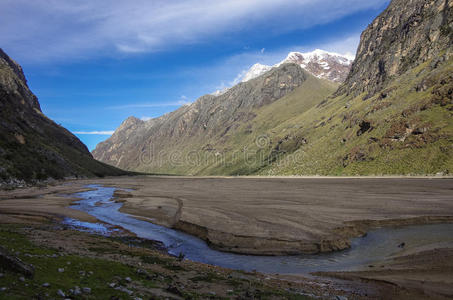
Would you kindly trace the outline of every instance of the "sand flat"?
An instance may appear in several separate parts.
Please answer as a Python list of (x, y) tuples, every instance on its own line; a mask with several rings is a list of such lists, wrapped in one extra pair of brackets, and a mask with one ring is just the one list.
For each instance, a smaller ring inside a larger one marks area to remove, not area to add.
[(453, 221), (453, 178), (380, 178), (264, 177), (176, 177), (136, 176), (72, 181), (64, 185), (40, 189), (26, 189), (0, 193), (0, 213), (15, 214), (62, 215), (90, 219), (82, 213), (67, 208), (73, 199), (62, 200), (57, 194), (79, 191), (87, 184), (98, 184), (132, 189), (131, 197), (120, 199), (125, 202), (121, 210), (161, 225), (181, 230), (200, 237), (210, 242), (213, 247), (229, 252), (270, 255), (326, 252), (347, 248), (351, 237), (363, 234), (371, 227), (377, 226), (449, 222)]

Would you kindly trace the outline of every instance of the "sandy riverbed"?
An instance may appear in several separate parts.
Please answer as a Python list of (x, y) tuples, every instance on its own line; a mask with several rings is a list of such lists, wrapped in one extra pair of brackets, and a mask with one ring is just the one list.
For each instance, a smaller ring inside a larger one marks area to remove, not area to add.
[[(453, 179), (359, 178), (240, 178), (138, 177), (122, 181), (122, 187), (132, 188), (131, 197), (122, 198), (125, 203), (121, 210), (146, 220), (152, 219), (157, 224), (178, 229), (205, 239), (211, 246), (224, 251), (262, 255), (273, 255), (326, 252), (347, 248), (351, 237), (359, 236), (372, 227), (395, 225), (420, 224), (442, 222), (451, 222), (453, 218)], [(103, 183), (116, 185), (115, 181), (107, 180)]]
[(262, 255), (273, 255), (326, 252), (347, 248), (351, 237), (361, 236), (370, 228), (379, 226), (453, 222), (453, 179), (411, 178), (281, 178), (173, 177), (157, 177), (140, 176), (73, 181), (60, 185), (43, 188), (24, 189), (8, 192), (0, 192), (0, 214), (30, 216), (65, 216), (91, 222), (92, 216), (66, 207), (75, 199), (63, 198), (58, 194), (70, 194), (83, 190), (85, 185), (95, 183), (133, 190), (121, 196), (121, 201), (125, 201), (122, 211), (157, 224), (181, 230), (206, 240), (213, 247), (224, 251)]
[[(168, 227), (174, 227), (199, 236), (209, 241), (214, 247), (229, 251), (259, 254), (271, 254), (326, 251), (345, 248), (350, 237), (361, 234), (375, 226), (451, 222), (453, 214), (453, 179), (407, 178), (226, 178), (150, 177), (143, 176), (71, 181), (43, 188), (32, 188), (0, 192), (0, 223), (35, 223), (46, 219), (66, 216), (84, 221), (95, 221), (91, 215), (67, 207), (76, 199), (59, 196), (86, 190), (85, 184), (98, 184), (133, 190), (123, 194), (121, 200), (125, 202), (123, 211)], [(378, 294), (391, 292), (393, 296), (404, 298), (429, 296), (436, 298), (453, 296), (452, 285), (448, 278), (453, 278), (453, 267), (443, 262), (451, 260), (451, 248), (436, 247), (432, 249), (407, 249), (410, 253), (385, 262), (378, 262), (368, 270), (352, 273), (336, 273), (322, 274), (353, 281), (352, 285), (361, 285), (364, 281), (375, 285)]]

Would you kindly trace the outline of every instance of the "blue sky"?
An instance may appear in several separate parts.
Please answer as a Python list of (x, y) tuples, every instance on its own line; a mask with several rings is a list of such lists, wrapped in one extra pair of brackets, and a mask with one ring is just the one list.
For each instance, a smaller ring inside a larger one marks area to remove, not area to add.
[(239, 74), (255, 63), (272, 64), (279, 62), (291, 51), (310, 51), (318, 48), (345, 54), (355, 54), (361, 32), (388, 4), (388, 0), (228, 0), (221, 1), (201, 0), (146, 1), (142, 0), (121, 1), (101, 0), (93, 1), (69, 0), (0, 0), (0, 47), (23, 66), (30, 87), (38, 97), (44, 113), (73, 132), (92, 150), (97, 143), (109, 137), (108, 133), (118, 127), (125, 118), (132, 115), (141, 118), (157, 117), (201, 96), (232, 85)]

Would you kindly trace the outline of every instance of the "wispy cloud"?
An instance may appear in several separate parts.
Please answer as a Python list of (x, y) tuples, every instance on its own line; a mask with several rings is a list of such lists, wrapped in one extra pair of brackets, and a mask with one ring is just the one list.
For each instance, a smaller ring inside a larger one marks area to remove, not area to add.
[(122, 105), (106, 107), (109, 109), (113, 109), (117, 110), (124, 109), (147, 108), (168, 107), (175, 107), (180, 106), (186, 104), (180, 100), (179, 101), (171, 102), (163, 103), (165, 102), (159, 103), (133, 103)]
[(269, 34), (276, 34), (299, 28), (307, 28), (332, 21), (361, 10), (379, 7), (389, 0), (325, 0), (321, 1), (317, 0), (228, 0), (221, 1), (201, 0), (176, 0), (172, 1), (156, 0), (152, 1), (144, 0), (117, 1), (103, 0), (92, 1), (28, 0), (3, 0), (0, 15), (0, 44), (17, 57), (24, 60), (45, 61), (49, 60), (83, 58), (101, 55), (123, 53), (128, 55), (145, 52), (161, 51), (176, 46), (203, 42), (225, 33), (251, 31), (257, 28)]
[(181, 95), (179, 100), (175, 101), (163, 102), (150, 102), (132, 103), (121, 105), (106, 107), (109, 109), (113, 109), (117, 110), (122, 109), (129, 109), (144, 108), (148, 108), (169, 107), (177, 107), (190, 104), (193, 102), (189, 100), (187, 96), (183, 95)]
[(113, 131), (75, 131), (72, 133), (76, 134), (85, 135), (111, 135), (115, 132)]

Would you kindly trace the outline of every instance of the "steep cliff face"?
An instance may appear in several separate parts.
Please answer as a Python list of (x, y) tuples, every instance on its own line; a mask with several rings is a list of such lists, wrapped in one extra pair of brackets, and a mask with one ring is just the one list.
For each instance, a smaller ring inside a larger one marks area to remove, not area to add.
[(7, 55), (4, 51), (0, 49), (0, 186), (25, 181), (43, 180), (50, 177), (55, 178), (117, 174), (124, 173), (94, 160), (85, 145), (64, 128), (56, 124), (45, 116), (42, 112), (37, 98), (28, 87), (22, 68)]
[(366, 93), (365, 97), (369, 97), (382, 89), (390, 82), (407, 71), (433, 58), (445, 60), (452, 54), (452, 41), (453, 37), (452, 20), (452, 11), (453, 1), (449, 0), (394, 0), (383, 13), (374, 20), (362, 34), (355, 61), (347, 78), (336, 94), (349, 94), (356, 95)]
[[(259, 77), (243, 83), (241, 83), (219, 96), (205, 95), (192, 104), (184, 106), (177, 110), (159, 118), (144, 122), (132, 117), (127, 119), (108, 140), (99, 144), (93, 152), (95, 158), (118, 167), (132, 170), (155, 171), (155, 168), (146, 166), (149, 161), (144, 161), (142, 154), (151, 151), (156, 156), (160, 156), (160, 163), (167, 164), (172, 158), (166, 155), (173, 151), (183, 152), (189, 149), (211, 151), (212, 145), (219, 142), (226, 143), (236, 134), (237, 129), (257, 116), (256, 110), (269, 105), (289, 94), (304, 83), (309, 78), (316, 80), (299, 66), (295, 64), (284, 64)], [(182, 167), (187, 167), (184, 162)]]

